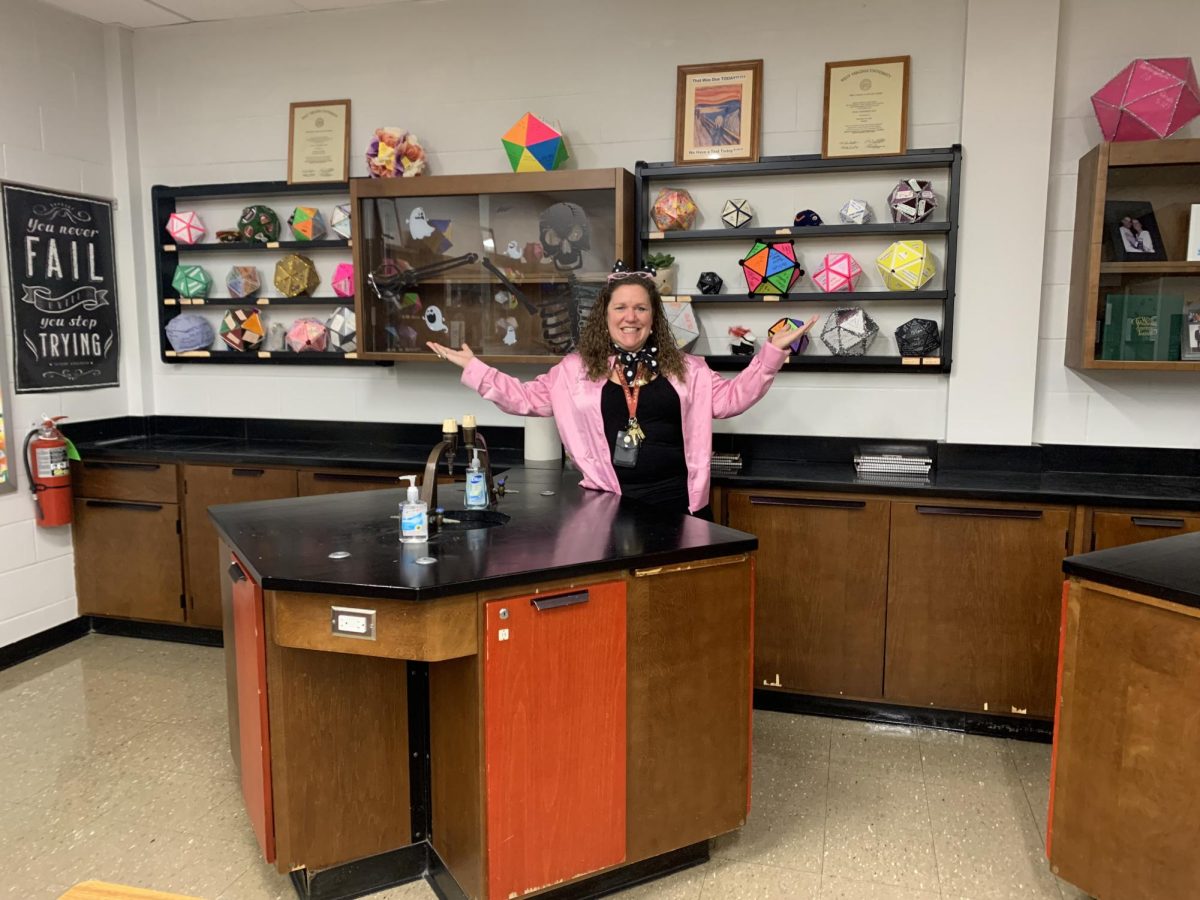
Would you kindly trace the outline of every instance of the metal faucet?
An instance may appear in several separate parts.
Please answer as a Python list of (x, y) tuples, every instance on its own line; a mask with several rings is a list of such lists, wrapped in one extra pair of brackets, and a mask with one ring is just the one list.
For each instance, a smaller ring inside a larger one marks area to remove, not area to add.
[(427, 509), (431, 514), (436, 508), (437, 484), (437, 467), (444, 455), (447, 459), (447, 474), (453, 476), (453, 464), (458, 442), (458, 425), (456, 419), (446, 419), (443, 423), (443, 439), (433, 448), (427, 460), (421, 486), (420, 497), (427, 505)]

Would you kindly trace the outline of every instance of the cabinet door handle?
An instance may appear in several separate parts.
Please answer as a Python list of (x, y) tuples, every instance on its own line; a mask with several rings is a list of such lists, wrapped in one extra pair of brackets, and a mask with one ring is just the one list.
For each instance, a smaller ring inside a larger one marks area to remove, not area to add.
[(161, 469), (161, 465), (153, 463), (111, 462), (85, 461), (83, 464), (86, 469), (121, 469), (130, 470), (153, 471)]
[(753, 505), (799, 507), (839, 509), (865, 509), (866, 502), (859, 500), (843, 500), (823, 498), (808, 498), (776, 497), (752, 495), (749, 502)]
[(319, 473), (312, 473), (315, 481), (343, 482), (360, 483), (381, 484), (386, 483), (399, 485), (398, 476), (363, 474), (337, 473)]
[(1130, 516), (1131, 522), (1135, 525), (1149, 527), (1178, 529), (1185, 527), (1185, 521), (1181, 518), (1151, 517), (1153, 516)]
[(230, 578), (235, 584), (246, 579), (247, 577), (239, 564), (235, 562), (230, 564), (228, 572)]
[(533, 598), (531, 602), (534, 607), (540, 611), (585, 603), (589, 601), (589, 595), (588, 590), (574, 593), (542, 598)]
[(233, 468), (231, 471), (233, 476), (238, 477), (260, 477), (265, 474), (265, 470), (260, 468)]
[(917, 505), (916, 510), (919, 514), (930, 515), (973, 517), (1006, 518), (1032, 520), (1040, 519), (1043, 514), (1043, 510), (1031, 509), (1019, 509), (976, 507), (954, 507)]
[(123, 501), (101, 500), (95, 500), (89, 499), (84, 501), (87, 507), (100, 508), (113, 508), (128, 509), (142, 511), (159, 511), (163, 509), (162, 504), (144, 503)]

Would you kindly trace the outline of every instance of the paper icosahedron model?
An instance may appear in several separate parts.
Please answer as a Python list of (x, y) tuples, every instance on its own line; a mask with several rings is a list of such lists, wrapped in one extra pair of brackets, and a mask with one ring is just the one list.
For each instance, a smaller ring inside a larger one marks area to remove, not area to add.
[(320, 283), (320, 279), (312, 260), (300, 254), (289, 254), (277, 263), (274, 276), (275, 287), (286, 297), (295, 297), (305, 294), (312, 294)]
[(181, 265), (176, 268), (172, 281), (172, 286), (182, 298), (207, 298), (212, 282), (211, 276), (201, 267), (197, 265)]
[(709, 271), (701, 272), (697, 283), (697, 287), (701, 294), (708, 295), (715, 295), (720, 293), (723, 286), (723, 280), (720, 275), (715, 272)]
[(569, 157), (562, 131), (530, 113), (526, 113), (502, 136), (502, 143), (513, 172), (551, 171), (559, 168)]
[(895, 330), (895, 336), (901, 356), (911, 356), (922, 357), (935, 355), (940, 348), (940, 337), (938, 324), (933, 320), (917, 318), (913, 318), (904, 323)]
[(699, 327), (691, 302), (663, 302), (663, 309), (678, 349), (686, 351), (699, 339)]
[(188, 352), (208, 349), (214, 340), (214, 331), (209, 322), (200, 315), (185, 313), (170, 320), (165, 327), (165, 334), (175, 352)]
[(226, 278), (226, 283), (230, 296), (237, 299), (245, 299), (251, 297), (261, 289), (261, 279), (258, 269), (253, 266), (232, 266)]
[(288, 220), (289, 227), (297, 241), (309, 241), (318, 240), (325, 235), (326, 228), (325, 221), (319, 210), (315, 207), (299, 206), (294, 209)]
[(356, 352), (356, 316), (354, 310), (343, 306), (336, 309), (326, 323), (329, 349), (339, 352), (346, 353)]
[[(802, 328), (804, 324), (803, 321), (788, 317), (784, 317), (776, 321), (768, 330), (768, 336), (773, 338), (777, 334), (783, 331)], [(807, 349), (809, 342), (809, 338), (807, 334), (803, 334), (789, 345), (791, 353), (800, 353)]]
[(266, 329), (260, 311), (253, 309), (229, 310), (224, 314), (220, 328), (220, 336), (229, 347), (236, 351), (241, 351), (257, 349), (264, 340)]
[(1175, 58), (1135, 59), (1090, 98), (1105, 141), (1128, 141), (1166, 138), (1200, 114), (1200, 92), (1192, 62), (1188, 57)]
[(839, 209), (839, 217), (843, 223), (861, 225), (873, 221), (873, 212), (866, 200), (850, 199)]
[(353, 263), (342, 262), (338, 264), (332, 276), (331, 283), (335, 295), (342, 297), (353, 297), (355, 292), (355, 280)]
[(198, 215), (193, 211), (171, 212), (166, 225), (166, 230), (176, 243), (190, 245), (196, 243), (204, 235), (206, 230)]
[(908, 291), (917, 290), (929, 282), (936, 272), (933, 260), (924, 241), (914, 240), (893, 242), (877, 259), (877, 267), (888, 290), (895, 291)]
[(892, 190), (887, 199), (893, 222), (900, 224), (910, 224), (924, 221), (930, 217), (938, 204), (937, 198), (929, 181), (914, 179), (907, 179), (899, 182)]
[(324, 351), (327, 347), (328, 337), (328, 331), (325, 325), (317, 319), (311, 318), (301, 318), (296, 320), (288, 330), (286, 337), (286, 345), (294, 352)]
[(812, 275), (813, 282), (824, 292), (836, 292), (853, 291), (862, 273), (861, 265), (849, 253), (839, 252), (825, 255), (820, 266)]
[(861, 307), (838, 308), (832, 312), (824, 323), (820, 338), (834, 356), (863, 356), (878, 333), (878, 326)]
[(255, 205), (244, 208), (238, 222), (238, 230), (242, 241), (267, 243), (279, 240), (280, 224), (277, 214), (269, 207), (262, 205)]
[(797, 261), (794, 245), (791, 241), (761, 241), (756, 241), (745, 258), (740, 261), (747, 284), (747, 289), (751, 295), (787, 295), (799, 277), (804, 274)]
[(694, 224), (698, 208), (687, 190), (666, 188), (659, 191), (651, 210), (651, 217), (659, 231), (690, 230)]
[(348, 240), (352, 237), (352, 221), (350, 204), (338, 204), (332, 212), (330, 219), (330, 229), (341, 238)]
[(752, 219), (755, 211), (747, 199), (730, 199), (725, 202), (721, 215), (722, 220), (725, 225), (732, 228), (745, 227)]

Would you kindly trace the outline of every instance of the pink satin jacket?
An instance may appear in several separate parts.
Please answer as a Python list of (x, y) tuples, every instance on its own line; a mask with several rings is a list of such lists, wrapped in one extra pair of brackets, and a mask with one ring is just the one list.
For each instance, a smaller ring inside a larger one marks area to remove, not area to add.
[[(605, 379), (589, 380), (582, 358), (573, 352), (537, 379), (524, 383), (474, 358), (464, 369), (462, 382), (507, 413), (528, 416), (553, 416), (567, 452), (583, 474), (582, 487), (620, 493), (620, 486), (605, 438), (600, 398)], [(715, 374), (699, 356), (684, 355), (688, 375), (685, 381), (668, 376), (680, 399), (685, 460), (688, 472), (689, 509), (694, 512), (709, 504), (710, 466), (712, 451), (712, 418), (730, 418), (747, 410), (765, 395), (788, 354), (766, 342), (747, 368), (729, 380)]]

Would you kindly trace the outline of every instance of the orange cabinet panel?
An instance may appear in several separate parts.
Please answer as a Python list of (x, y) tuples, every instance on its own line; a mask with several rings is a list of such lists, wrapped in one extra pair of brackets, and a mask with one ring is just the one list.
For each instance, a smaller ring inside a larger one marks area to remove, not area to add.
[(233, 578), (232, 597), (236, 655), (241, 787), (246, 808), (258, 842), (267, 862), (276, 861), (266, 680), (265, 634), (263, 596), (261, 589), (244, 571), (234, 557), (229, 574)]

